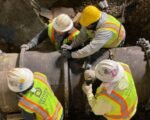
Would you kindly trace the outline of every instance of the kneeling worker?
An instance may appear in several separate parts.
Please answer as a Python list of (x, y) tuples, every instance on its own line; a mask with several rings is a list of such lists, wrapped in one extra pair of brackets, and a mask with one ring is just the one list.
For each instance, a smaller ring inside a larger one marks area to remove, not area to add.
[[(133, 79), (132, 74), (128, 65), (123, 63), (118, 62), (111, 60), (103, 60), (96, 65), (95, 70), (89, 70), (85, 71), (85, 76), (86, 80), (94, 79), (93, 78), (93, 76), (97, 79), (102, 81), (102, 83), (97, 89), (95, 97), (92, 92), (92, 84), (89, 85), (83, 84), (82, 88), (87, 97), (89, 104), (94, 114), (99, 115), (103, 115), (106, 119), (111, 120), (129, 120), (133, 117), (136, 112), (138, 100), (138, 98), (135, 86)], [(92, 74), (95, 73), (95, 76)]]
[(61, 104), (56, 97), (53, 92), (47, 80), (47, 78), (44, 74), (37, 72), (36, 71), (33, 75), (32, 71), (26, 68), (15, 68), (11, 70), (10, 70), (7, 77), (8, 85), (9, 89), (17, 94), (19, 98), (18, 106), (22, 109), (24, 119), (27, 120), (62, 120), (63, 118), (63, 109)]

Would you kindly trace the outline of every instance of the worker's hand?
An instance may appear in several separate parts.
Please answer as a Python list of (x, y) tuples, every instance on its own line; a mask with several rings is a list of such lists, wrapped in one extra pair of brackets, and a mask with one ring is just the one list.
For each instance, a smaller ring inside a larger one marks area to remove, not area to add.
[(70, 45), (64, 44), (60, 47), (63, 49), (71, 50), (72, 48), (72, 46)]
[(84, 75), (84, 79), (87, 80), (94, 80), (95, 78), (95, 71), (90, 69), (91, 70), (85, 70)]
[(64, 48), (61, 52), (62, 56), (67, 58), (68, 59), (72, 58), (71, 53), (71, 52), (65, 49)]
[(25, 44), (23, 44), (22, 46), (21, 44), (21, 49), (24, 48), (25, 50), (29, 50), (30, 49), (29, 45)]
[(92, 84), (88, 85), (86, 85), (85, 82), (82, 86), (82, 88), (83, 92), (87, 95), (92, 93)]

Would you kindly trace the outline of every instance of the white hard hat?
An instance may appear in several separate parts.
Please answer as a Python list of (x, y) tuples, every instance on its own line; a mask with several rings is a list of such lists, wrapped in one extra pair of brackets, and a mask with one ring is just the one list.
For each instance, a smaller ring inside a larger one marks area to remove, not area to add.
[(119, 63), (112, 60), (105, 59), (107, 60), (104, 60), (98, 63), (95, 68), (95, 74), (98, 79), (104, 82), (115, 82), (121, 79), (124, 75), (124, 70), (123, 68)]
[(31, 87), (33, 83), (33, 79), (34, 79), (32, 71), (26, 68), (14, 68), (8, 72), (7, 80), (9, 89), (14, 92), (22, 92), (26, 90)]
[(61, 14), (55, 18), (54, 19), (52, 22), (54, 29), (59, 32), (66, 32), (72, 29), (73, 27), (73, 22), (71, 18), (66, 14)]

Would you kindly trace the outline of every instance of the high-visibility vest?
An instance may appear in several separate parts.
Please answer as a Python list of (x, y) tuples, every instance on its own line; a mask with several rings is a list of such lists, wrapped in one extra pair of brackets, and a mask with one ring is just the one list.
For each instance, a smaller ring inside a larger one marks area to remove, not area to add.
[[(98, 27), (96, 31), (99, 31), (104, 30), (113, 32), (113, 34), (112, 38), (108, 40), (108, 42), (102, 47), (105, 48), (111, 48), (118, 47), (120, 44), (125, 38), (125, 30), (121, 23), (116, 19), (112, 16), (110, 15), (108, 15), (108, 17), (106, 21), (104, 23), (99, 29)], [(89, 38), (93, 38), (94, 36), (94, 32), (90, 31), (92, 30), (87, 30), (87, 35), (88, 33)]]
[[(66, 44), (70, 45), (71, 44), (73, 40), (75, 40), (79, 33), (79, 32), (80, 31), (75, 28), (73, 28), (69, 33), (69, 35), (66, 39), (65, 37), (62, 44)], [(51, 41), (55, 46), (56, 49), (59, 49), (60, 46), (58, 46), (57, 39), (56, 41), (55, 34), (54, 35), (55, 31), (51, 22), (48, 26), (48, 35)]]
[(30, 90), (26, 93), (19, 99), (19, 104), (18, 102), (19, 107), (26, 111), (26, 112), (30, 113), (34, 113), (36, 116), (36, 120), (60, 120), (61, 118), (63, 113), (63, 109), (61, 104), (56, 97), (53, 92), (51, 88), (48, 83), (47, 78), (44, 74), (37, 72), (35, 72), (34, 75), (34, 82), (33, 89), (37, 90), (34, 92), (33, 92)]
[[(100, 86), (97, 90), (96, 95), (97, 99), (101, 99), (105, 100), (110, 104), (112, 105), (112, 110), (108, 113), (104, 114), (104, 117), (108, 119), (109, 120), (130, 120), (133, 115), (135, 114), (137, 106), (138, 100), (138, 99), (135, 86), (134, 83), (130, 69), (128, 65), (121, 63), (124, 69), (128, 79), (128, 87), (123, 90), (114, 89), (111, 94), (109, 94), (107, 93), (105, 88), (103, 87), (101, 88)], [(101, 109), (100, 107), (99, 109)]]

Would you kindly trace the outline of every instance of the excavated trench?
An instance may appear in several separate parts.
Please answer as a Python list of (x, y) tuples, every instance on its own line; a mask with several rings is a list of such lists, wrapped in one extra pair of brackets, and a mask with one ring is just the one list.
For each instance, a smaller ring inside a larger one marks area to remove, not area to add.
[[(0, 0), (0, 49), (5, 52), (9, 53), (20, 52), (20, 45), (26, 43), (34, 37), (40, 30), (44, 28), (44, 24), (42, 24), (37, 16), (33, 10), (33, 9), (30, 3), (30, 0)], [(127, 33), (126, 41), (126, 45), (130, 46), (135, 45), (136, 45), (136, 41), (141, 37), (145, 37), (146, 39), (150, 39), (150, 13), (149, 15), (150, 7), (150, 1), (148, 0), (127, 0), (128, 3), (132, 2), (131, 3), (127, 8), (126, 6), (125, 15), (125, 21), (124, 25), (126, 29)], [(53, 17), (60, 13), (61, 13), (63, 8), (61, 10), (60, 7), (74, 8), (74, 11), (70, 10), (65, 10), (72, 18), (77, 12), (82, 10), (83, 7), (89, 4), (93, 4), (98, 5), (96, 4), (100, 1), (98, 0), (46, 0), (39, 0), (39, 4), (44, 8), (46, 8), (52, 11), (53, 15)], [(115, 16), (120, 17), (121, 15), (120, 9), (120, 5), (125, 1), (123, 0), (107, 0), (109, 1), (110, 9), (107, 11)], [(139, 109), (133, 120), (146, 120), (150, 119), (150, 115), (149, 111), (144, 111), (143, 109)], [(34, 50), (45, 50), (49, 49), (49, 41), (45, 41)]]

